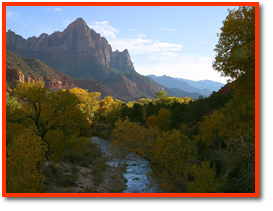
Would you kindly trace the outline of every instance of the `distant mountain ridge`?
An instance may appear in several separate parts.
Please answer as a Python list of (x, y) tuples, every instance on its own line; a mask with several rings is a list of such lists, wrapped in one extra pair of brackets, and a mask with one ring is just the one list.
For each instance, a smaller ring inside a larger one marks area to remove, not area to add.
[(157, 82), (171, 89), (176, 88), (180, 89), (182, 91), (191, 93), (195, 93), (195, 96), (199, 94), (199, 95), (208, 96), (214, 91), (218, 91), (224, 84), (221, 83), (208, 80), (202, 81), (193, 81), (185, 79), (179, 78), (173, 78), (169, 76), (164, 75), (162, 76), (149, 75), (147, 76), (151, 78)]
[(222, 87), (226, 84), (224, 84), (219, 82), (217, 82), (210, 80), (202, 80), (196, 81), (180, 78), (174, 78), (180, 81), (185, 81), (191, 86), (195, 88), (202, 89), (206, 88), (207, 89), (211, 91), (217, 91)]
[(26, 39), (16, 34), (10, 30), (6, 33), (6, 49), (24, 58), (36, 58), (44, 62), (52, 68), (68, 75), (74, 78), (83, 78), (88, 80), (84, 82), (87, 87), (87, 81), (100, 81), (103, 85), (109, 89), (115, 94), (122, 98), (129, 100), (139, 99), (141, 97), (148, 97), (153, 98), (158, 91), (165, 91), (172, 96), (177, 95), (172, 90), (159, 84), (153, 80), (145, 76), (138, 74), (135, 70), (128, 51), (126, 48), (123, 52), (115, 51), (113, 52), (111, 47), (106, 39), (102, 37), (92, 29), (91, 30), (82, 18), (79, 18), (73, 22), (62, 32), (55, 32), (50, 35), (44, 33), (37, 37), (33, 37)]

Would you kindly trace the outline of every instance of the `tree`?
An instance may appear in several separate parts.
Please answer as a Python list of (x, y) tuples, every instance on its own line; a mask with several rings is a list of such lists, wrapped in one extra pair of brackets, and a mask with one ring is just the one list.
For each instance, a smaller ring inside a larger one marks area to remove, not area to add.
[(130, 153), (135, 154), (149, 161), (152, 166), (153, 171), (148, 174), (147, 177), (152, 178), (151, 182), (156, 181), (162, 191), (167, 192), (185, 192), (183, 186), (185, 179), (183, 173), (191, 165), (188, 161), (192, 158), (193, 144), (190, 140), (179, 131), (175, 130), (164, 132), (159, 132), (157, 127), (146, 128), (141, 126), (140, 123), (130, 122), (127, 117), (123, 122), (121, 119), (115, 122), (115, 128), (113, 131), (113, 140), (111, 144), (111, 150), (113, 158), (125, 158)]
[(148, 117), (146, 123), (149, 129), (150, 128), (158, 126), (157, 125), (157, 121), (158, 121), (156, 116), (154, 115), (152, 115)]
[(224, 76), (229, 76), (233, 81), (228, 85), (234, 89), (233, 98), (229, 100), (225, 106), (208, 117), (204, 117), (204, 122), (200, 126), (200, 130), (203, 136), (203, 140), (207, 145), (211, 139), (217, 135), (225, 144), (224, 146), (218, 145), (214, 154), (218, 155), (217, 161), (221, 161), (223, 180), (222, 191), (235, 192), (255, 192), (255, 152), (255, 95), (255, 7), (240, 7), (236, 10), (230, 10), (228, 15), (223, 23), (218, 43), (215, 49), (217, 53), (213, 64), (213, 68), (218, 71)]
[(255, 7), (248, 7), (244, 6), (237, 9), (229, 10), (229, 14), (223, 22), (218, 42), (215, 49), (216, 53), (215, 59), (213, 63), (213, 68), (219, 72), (224, 76), (228, 76), (232, 79), (238, 79), (232, 84), (235, 91), (242, 96), (255, 95)]
[(9, 109), (11, 113), (12, 112), (16, 109), (19, 109), (21, 106), (19, 102), (18, 103), (18, 99), (12, 96), (11, 96), (9, 92), (6, 92), (6, 106), (8, 111)]
[(81, 111), (87, 114), (88, 121), (91, 123), (94, 116), (94, 112), (98, 109), (99, 102), (98, 99), (100, 98), (101, 94), (98, 92), (92, 92), (88, 93), (87, 90), (85, 90), (78, 88), (75, 87), (75, 88), (69, 90), (69, 91), (77, 96), (80, 101), (80, 107)]
[(167, 131), (169, 130), (171, 121), (169, 119), (171, 112), (170, 114), (170, 110), (163, 108), (162, 107), (159, 111), (159, 113), (157, 119), (157, 123), (159, 128), (163, 131)]
[(153, 170), (150, 174), (151, 177), (156, 179), (161, 190), (165, 192), (185, 192), (185, 183), (184, 172), (188, 171), (191, 165), (189, 161), (193, 158), (193, 152), (194, 146), (187, 136), (183, 135), (179, 130), (175, 130), (159, 133), (158, 132), (154, 142), (151, 152), (151, 156), (149, 160), (153, 166)]
[(215, 178), (216, 173), (214, 169), (216, 168), (210, 168), (210, 166), (209, 161), (203, 161), (201, 165), (202, 166), (192, 165), (189, 169), (189, 173), (186, 174), (186, 178), (192, 177), (193, 178), (192, 180), (187, 182), (188, 187), (188, 191), (194, 193), (207, 193), (216, 192), (216, 191), (218, 187), (219, 183), (218, 179)]
[(163, 91), (158, 91), (160, 92), (155, 93), (155, 98), (162, 98), (166, 97), (167, 93)]
[(22, 105), (22, 109), (25, 113), (25, 117), (31, 119), (34, 123), (37, 128), (40, 138), (41, 136), (42, 139), (45, 134), (44, 127), (41, 126), (41, 114), (44, 109), (45, 109), (45, 105), (48, 100), (47, 95), (46, 96), (47, 89), (44, 87), (42, 82), (34, 82), (36, 81), (29, 83), (23, 83), (19, 84), (17, 88), (14, 91), (14, 96), (24, 101)]
[(140, 98), (139, 101), (140, 104), (143, 105), (147, 104), (153, 101), (149, 98)]
[(7, 192), (20, 193), (31, 193), (40, 192), (43, 190), (45, 177), (41, 172), (38, 167), (43, 163), (45, 153), (47, 149), (43, 143), (40, 137), (36, 135), (37, 131), (34, 127), (23, 130), (21, 130), (19, 135), (15, 137), (11, 143), (7, 147), (7, 164), (6, 162), (7, 170)]
[(203, 142), (205, 143), (207, 147), (212, 144), (216, 144), (214, 143), (216, 142), (220, 132), (223, 127), (223, 125), (224, 115), (220, 112), (216, 110), (212, 114), (208, 116), (204, 116), (204, 120), (203, 121), (200, 125), (199, 127), (202, 137)]
[(99, 106), (97, 110), (98, 115), (101, 121), (106, 121), (107, 115), (110, 110), (111, 105), (114, 101), (115, 100), (111, 97), (113, 96), (108, 96), (103, 99), (99, 101)]
[(214, 50), (217, 54), (214, 61), (213, 65), (214, 69), (220, 72), (224, 76), (228, 76), (233, 79), (237, 79), (241, 75), (254, 70), (255, 64), (255, 7), (248, 7), (244, 6), (237, 9), (229, 10), (229, 14), (223, 22), (223, 26), (221, 28), (221, 32), (219, 36), (218, 44)]
[(63, 158), (76, 146), (85, 148), (86, 144), (78, 137), (85, 136), (85, 137), (90, 135), (90, 129), (87, 120), (87, 113), (81, 111), (81, 102), (76, 95), (67, 90), (60, 90), (57, 92), (54, 91), (48, 92), (41, 82), (34, 82), (30, 83), (21, 83), (14, 91), (14, 95), (21, 100), (21, 107), (19, 112), (14, 113), (20, 115), (12, 115), (8, 118), (7, 129), (7, 140), (9, 144), (12, 141), (17, 133), (14, 133), (17, 127), (21, 129), (27, 128), (35, 126), (37, 130), (37, 134), (42, 140), (48, 144), (48, 151), (47, 156), (54, 159), (56, 161)]

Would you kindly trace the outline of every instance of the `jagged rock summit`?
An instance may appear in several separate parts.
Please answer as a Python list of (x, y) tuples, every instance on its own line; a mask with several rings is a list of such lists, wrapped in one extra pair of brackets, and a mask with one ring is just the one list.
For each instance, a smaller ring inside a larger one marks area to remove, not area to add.
[(91, 60), (95, 60), (109, 68), (114, 68), (120, 70), (131, 72), (135, 72), (129, 53), (126, 49), (122, 52), (117, 51), (113, 52), (111, 47), (106, 39), (92, 29), (91, 30), (82, 18), (78, 18), (73, 22), (62, 32), (55, 32), (50, 35), (44, 33), (38, 37), (31, 37), (26, 40), (20, 36), (17, 35), (10, 30), (7, 33), (6, 45), (8, 50), (17, 54), (22, 57), (27, 58), (25, 57), (37, 58), (46, 63), (54, 69), (64, 72), (69, 72), (69, 70), (63, 67), (64, 63), (73, 61), (77, 64), (81, 63), (85, 63)]
[[(100, 81), (112, 91), (116, 94), (129, 100), (141, 97), (154, 97), (154, 94), (159, 91), (166, 91), (173, 95), (172, 91), (150, 79), (137, 73), (134, 67), (127, 49), (121, 52), (117, 50), (113, 52), (111, 46), (105, 38), (101, 36), (88, 26), (82, 18), (79, 18), (67, 26), (67, 28), (62, 32), (56, 31), (50, 35), (44, 33), (37, 37), (32, 37), (25, 39), (19, 35), (10, 30), (6, 34), (6, 46), (7, 50), (19, 55), (23, 58), (36, 58), (44, 62), (54, 69), (64, 73), (74, 78), (94, 80)], [(117, 81), (123, 79), (121, 84)], [(119, 89), (127, 89), (122, 91)]]

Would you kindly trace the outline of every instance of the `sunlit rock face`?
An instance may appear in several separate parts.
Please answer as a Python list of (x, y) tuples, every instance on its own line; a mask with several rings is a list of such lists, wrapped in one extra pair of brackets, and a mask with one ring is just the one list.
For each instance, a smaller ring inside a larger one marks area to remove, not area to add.
[(71, 62), (72, 61), (77, 64), (86, 62), (90, 60), (95, 60), (108, 67), (131, 72), (135, 71), (128, 50), (121, 52), (117, 51), (113, 52), (111, 47), (108, 43), (108, 41), (93, 30), (89, 28), (83, 19), (79, 18), (73, 22), (62, 32), (55, 32), (50, 35), (44, 33), (37, 37), (33, 37), (26, 39), (9, 30), (6, 35), (7, 50), (15, 53), (24, 58), (37, 58), (54, 68), (58, 70), (58, 67), (67, 62)]
[[(89, 27), (82, 18), (79, 18), (68, 25), (66, 29), (62, 32), (57, 31), (49, 35), (44, 33), (37, 37), (32, 37), (25, 39), (19, 35), (10, 30), (6, 34), (6, 49), (24, 58), (37, 58), (48, 65), (55, 70), (59, 71), (68, 75), (73, 78), (99, 81), (105, 86), (103, 90), (109, 89), (115, 94), (122, 98), (124, 97), (129, 100), (136, 99), (143, 97), (148, 97), (153, 98), (156, 92), (164, 90), (168, 92), (172, 95), (171, 90), (167, 89), (161, 85), (150, 79), (137, 73), (135, 69), (128, 50), (126, 49), (121, 52), (117, 50), (113, 52), (111, 46), (106, 39)], [(57, 86), (61, 82), (55, 81), (50, 81), (51, 86)], [(93, 86), (92, 83), (88, 86)]]

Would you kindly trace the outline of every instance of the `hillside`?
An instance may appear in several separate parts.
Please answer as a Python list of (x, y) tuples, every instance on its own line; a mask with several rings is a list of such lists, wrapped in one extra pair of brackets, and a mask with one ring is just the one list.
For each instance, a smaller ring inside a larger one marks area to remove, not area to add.
[(44, 63), (37, 59), (33, 58), (26, 58), (24, 59), (13, 53), (7, 51), (6, 56), (6, 78), (7, 82), (15, 86), (20, 82), (43, 81), (45, 86), (48, 90), (56, 89), (54, 90), (72, 88), (75, 86), (72, 78), (60, 72), (53, 69)]
[(177, 79), (179, 81), (184, 81), (186, 82), (191, 86), (195, 88), (202, 89), (206, 88), (207, 89), (211, 91), (217, 91), (222, 87), (226, 84), (224, 84), (222, 83), (209, 80), (202, 80), (196, 81), (180, 78), (174, 78)]

